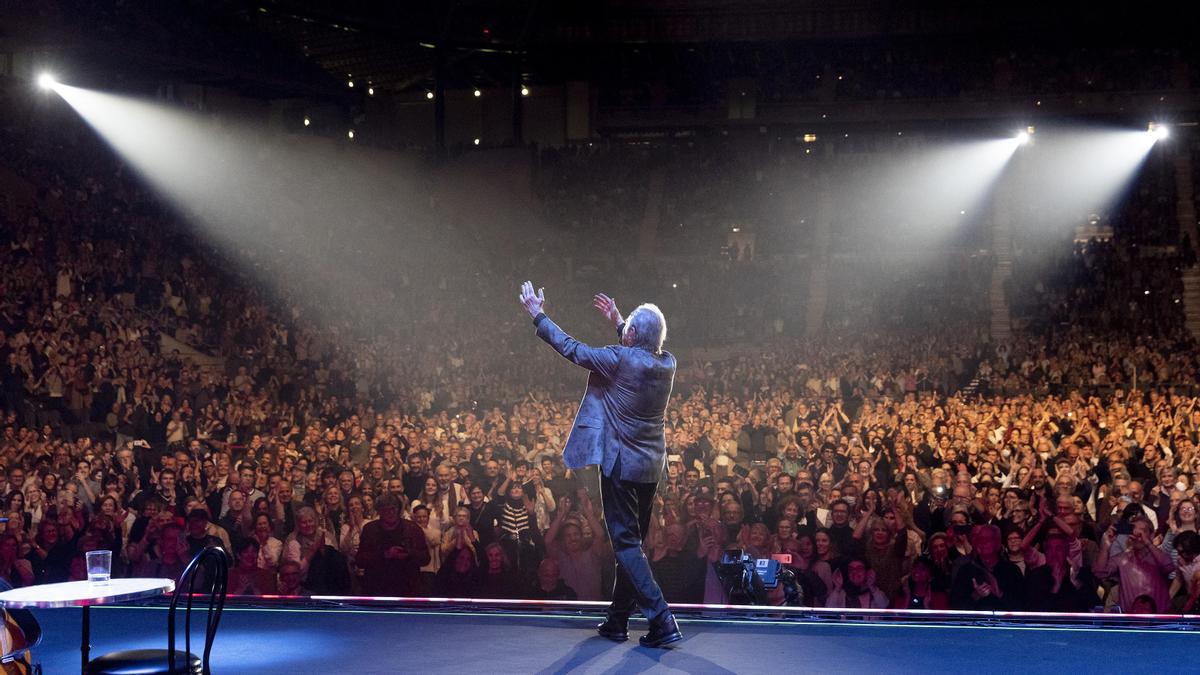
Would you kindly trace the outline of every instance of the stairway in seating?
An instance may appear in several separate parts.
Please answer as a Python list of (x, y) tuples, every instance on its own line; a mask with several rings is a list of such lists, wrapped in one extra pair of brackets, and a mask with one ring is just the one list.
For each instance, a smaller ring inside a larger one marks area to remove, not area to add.
[(805, 335), (812, 336), (818, 334), (824, 327), (824, 318), (828, 302), (828, 261), (823, 257), (815, 260), (810, 272), (808, 295), (805, 316)]
[(658, 229), (660, 225), (660, 212), (665, 184), (665, 171), (661, 168), (655, 168), (651, 174), (647, 198), (638, 236), (638, 254), (641, 259), (652, 258), (656, 255), (657, 249)]
[(1011, 315), (1005, 287), (1006, 282), (1012, 275), (1012, 263), (1006, 252), (1002, 260), (998, 254), (996, 264), (992, 272), (989, 293), (990, 321), (990, 335), (993, 343), (1004, 343), (1010, 340), (1012, 332)]
[(1185, 317), (1185, 324), (1190, 334), (1195, 338), (1200, 339), (1200, 265), (1193, 265), (1182, 272), (1183, 302)]
[[(1181, 235), (1188, 234), (1194, 254), (1200, 246), (1200, 239), (1196, 227), (1197, 221), (1191, 157), (1189, 148), (1181, 147), (1177, 152), (1174, 161), (1176, 197), (1176, 216)], [(1200, 339), (1200, 265), (1194, 265), (1182, 271), (1183, 301), (1185, 325), (1193, 338)]]
[(992, 233), (992, 250), (995, 261), (992, 271), (989, 292), (990, 324), (990, 335), (992, 342), (997, 344), (1009, 342), (1012, 334), (1011, 312), (1005, 285), (1012, 276), (1012, 237), (1010, 203), (1012, 197), (1011, 188), (1005, 185), (998, 193), (993, 206)]

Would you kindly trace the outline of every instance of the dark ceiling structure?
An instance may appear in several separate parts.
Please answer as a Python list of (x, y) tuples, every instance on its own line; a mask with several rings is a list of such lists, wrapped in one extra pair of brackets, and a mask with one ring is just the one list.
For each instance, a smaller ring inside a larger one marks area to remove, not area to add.
[(452, 87), (508, 85), (515, 76), (527, 82), (558, 82), (606, 74), (630, 52), (645, 50), (726, 50), (726, 61), (757, 45), (782, 48), (839, 44), (938, 41), (967, 44), (1042, 41), (1055, 43), (1121, 41), (1186, 46), (1196, 7), (1170, 7), (1168, 17), (1131, 3), (1003, 3), (966, 0), (595, 0), (591, 2), (552, 2), (548, 0), (133, 0), (117, 3), (100, 0), (40, 0), (36, 3), (8, 3), (0, 9), (0, 48), (56, 50), (94, 67), (94, 77), (116, 70), (125, 78), (154, 77), (224, 85), (257, 96), (346, 97), (352, 80), (382, 93), (431, 88), (436, 71)]

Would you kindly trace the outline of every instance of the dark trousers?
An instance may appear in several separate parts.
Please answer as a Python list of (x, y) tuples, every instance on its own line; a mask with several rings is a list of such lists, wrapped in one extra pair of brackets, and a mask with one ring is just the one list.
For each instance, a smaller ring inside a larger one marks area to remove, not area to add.
[[(649, 528), (656, 484), (625, 481), (607, 476), (602, 473), (600, 483), (604, 517), (616, 560), (616, 570), (611, 604), (607, 611), (609, 618), (626, 619), (639, 608), (652, 624), (659, 623), (669, 615), (669, 609), (642, 548), (643, 540)], [(614, 468), (613, 473), (619, 476), (619, 468)]]

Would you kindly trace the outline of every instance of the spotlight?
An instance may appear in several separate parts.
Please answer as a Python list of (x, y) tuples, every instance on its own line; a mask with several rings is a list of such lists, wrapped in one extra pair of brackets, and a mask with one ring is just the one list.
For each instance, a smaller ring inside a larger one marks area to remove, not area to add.
[(522, 96), (529, 96), (530, 91), (527, 86), (522, 86), (520, 92)]
[(1019, 145), (1027, 145), (1031, 140), (1031, 136), (1028, 131), (1022, 130), (1016, 135), (1016, 139)]
[(353, 130), (349, 130), (347, 134), (348, 138), (348, 139), (353, 140), (355, 137), (355, 133)]
[(311, 120), (309, 117), (305, 116), (303, 119), (303, 125), (308, 128), (311, 124)]
[(375, 93), (375, 91), (373, 87), (369, 87), (368, 90), (368, 94), (369, 96), (373, 96)]
[(473, 91), (473, 95), (478, 98), (479, 97), (481, 97), (482, 93), (480, 89), (476, 89)]
[(47, 73), (41, 73), (37, 78), (36, 82), (39, 87), (45, 90), (51, 90), (58, 84), (54, 76), (50, 73), (46, 72)]
[(348, 86), (349, 88), (353, 88), (355, 86), (353, 80), (348, 80)]
[(473, 140), (473, 144), (477, 146), (480, 145), (481, 141), (481, 139), (479, 138), (474, 138)]
[(426, 96), (427, 100), (431, 100), (434, 99), (435, 94), (431, 91), (427, 91), (429, 92), (426, 92)]
[(1151, 122), (1148, 126), (1148, 132), (1157, 140), (1163, 140), (1169, 137), (1169, 128), (1159, 123)]

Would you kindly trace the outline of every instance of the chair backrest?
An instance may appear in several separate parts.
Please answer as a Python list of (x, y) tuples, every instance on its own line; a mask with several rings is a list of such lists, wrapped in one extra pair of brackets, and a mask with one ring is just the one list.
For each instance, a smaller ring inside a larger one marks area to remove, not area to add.
[[(0, 608), (0, 646), (0, 663), (6, 662), (24, 654), (30, 649), (38, 645), (42, 639), (42, 633), (40, 625), (30, 610), (13, 608), (5, 610)], [(12, 586), (5, 580), (0, 577), (0, 591), (12, 590)]]
[(224, 550), (216, 546), (208, 546), (199, 552), (187, 566), (179, 578), (171, 603), (168, 616), (168, 660), (171, 672), (175, 672), (175, 638), (176, 628), (175, 619), (177, 607), (181, 595), (186, 598), (185, 624), (185, 653), (190, 653), (191, 619), (193, 600), (197, 593), (197, 584), (203, 578), (205, 588), (199, 591), (208, 594), (209, 602), (206, 623), (205, 643), (202, 659), (203, 673), (210, 673), (209, 661), (211, 650), (225, 602), (228, 577), (229, 558)]

